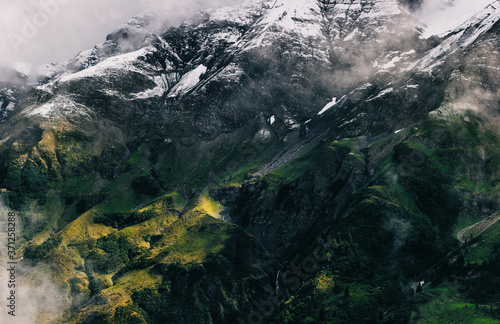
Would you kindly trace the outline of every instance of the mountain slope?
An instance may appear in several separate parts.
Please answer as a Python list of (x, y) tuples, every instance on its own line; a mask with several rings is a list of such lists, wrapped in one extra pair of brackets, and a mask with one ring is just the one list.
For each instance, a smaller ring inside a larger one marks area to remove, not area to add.
[[(246, 1), (238, 6), (202, 12), (180, 26), (147, 37), (142, 29), (131, 44), (123, 43), (120, 30), (108, 37), (108, 42), (78, 56), (44, 84), (30, 90), (0, 127), (0, 188), (10, 208), (19, 212), (23, 232), (20, 250), (28, 279), (48, 268), (60, 291), (65, 310), (45, 315), (47, 320), (68, 323), (224, 323), (247, 322), (286, 323), (357, 323), (425, 321), (437, 316), (428, 308), (442, 296), (431, 290), (455, 279), (453, 301), (493, 306), (487, 311), (469, 310), (454, 315), (498, 319), (498, 288), (494, 283), (484, 295), (475, 293), (485, 287), (481, 275), (496, 282), (497, 252), (494, 223), (466, 244), (456, 238), (461, 230), (498, 212), (500, 162), (498, 118), (498, 7), (494, 2), (442, 37), (425, 38), (416, 16), (400, 1)], [(415, 295), (421, 281), (432, 282)]]

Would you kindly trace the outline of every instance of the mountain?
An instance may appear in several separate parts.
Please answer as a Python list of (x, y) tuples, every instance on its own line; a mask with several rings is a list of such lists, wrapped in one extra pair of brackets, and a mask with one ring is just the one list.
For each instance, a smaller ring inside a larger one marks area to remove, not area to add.
[[(11, 111), (0, 124), (0, 187), (8, 209), (16, 212), (23, 227), (18, 247), (22, 280), (35, 286), (37, 281), (54, 288), (54, 309), (41, 306), (26, 316), (53, 323), (414, 323), (500, 320), (499, 237), (500, 152), (499, 113), (499, 33), (500, 3), (491, 1), (445, 26), (425, 17), (425, 2), (389, 0), (248, 0), (237, 6), (200, 12), (177, 27), (165, 29), (149, 15), (138, 16), (107, 37), (105, 42), (65, 63), (57, 64), (43, 77), (20, 78), (39, 80), (37, 86), (26, 84), (3, 108)], [(455, 0), (441, 7), (442, 16), (461, 8), (465, 1)]]

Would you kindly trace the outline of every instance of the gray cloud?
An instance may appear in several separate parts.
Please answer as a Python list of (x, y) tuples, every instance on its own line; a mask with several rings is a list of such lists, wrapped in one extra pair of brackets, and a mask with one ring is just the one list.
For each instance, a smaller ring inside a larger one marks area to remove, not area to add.
[[(2, 269), (0, 272), (0, 297), (3, 302), (0, 308), (0, 323), (25, 324), (31, 324), (38, 323), (37, 318), (45, 317), (47, 318), (62, 314), (63, 294), (53, 279), (49, 276), (48, 265), (39, 264), (36, 269), (26, 265), (22, 262), (16, 263), (14, 272), (6, 271), (13, 265), (6, 262), (12, 261), (9, 257), (7, 247), (9, 244), (17, 249), (21, 246), (21, 241), (22, 225), (17, 213), (14, 218), (16, 227), (12, 227), (12, 222), (8, 218), (9, 213), (12, 212), (6, 205), (0, 196), (0, 265)], [(9, 227), (14, 228), (16, 236), (16, 242), (9, 241), (9, 239), (7, 222), (11, 222)], [(19, 260), (20, 256), (16, 253), (13, 260)], [(8, 311), (14, 311), (15, 316), (10, 315)], [(15, 303), (9, 302), (14, 299)], [(7, 305), (13, 305), (8, 308)]]
[(14, 1), (0, 0), (0, 64), (11, 65), (15, 62), (40, 63), (56, 62), (67, 60), (79, 52), (103, 41), (107, 35), (133, 16), (144, 11), (153, 10), (157, 13), (161, 13), (172, 25), (178, 24), (190, 14), (197, 10), (219, 7), (238, 3), (243, 0), (170, 0), (166, 1), (156, 0), (22, 0)]

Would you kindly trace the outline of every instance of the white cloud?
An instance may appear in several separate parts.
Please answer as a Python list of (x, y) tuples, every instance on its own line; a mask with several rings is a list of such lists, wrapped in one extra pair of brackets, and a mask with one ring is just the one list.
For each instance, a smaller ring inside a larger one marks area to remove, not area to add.
[(434, 35), (438, 36), (453, 29), (463, 23), (468, 19), (491, 3), (498, 3), (498, 0), (428, 0), (424, 0), (421, 9), (416, 12), (417, 16), (421, 22), (427, 26), (423, 36), (428, 37)]
[(108, 0), (104, 1), (98, 0), (0, 0), (0, 56), (0, 63), (10, 65), (14, 62), (41, 63), (55, 62), (67, 60), (79, 52), (103, 41), (106, 35), (116, 29), (123, 23), (133, 16), (152, 7), (157, 11), (163, 11), (165, 17), (175, 25), (184, 19), (191, 13), (196, 10), (238, 3), (242, 0), (211, 0), (207, 1), (195, 0)]
[[(6, 301), (2, 305), (0, 313), (0, 323), (23, 324), (33, 324), (37, 323), (36, 319), (40, 312), (47, 314), (59, 314), (62, 310), (62, 303), (63, 295), (57, 285), (50, 277), (48, 271), (40, 271), (45, 266), (41, 265), (36, 269), (19, 262), (15, 264), (7, 262), (15, 262), (20, 259), (16, 252), (16, 255), (9, 255), (9, 250), (12, 254), (14, 248), (19, 249), (22, 230), (19, 215), (6, 207), (2, 197), (0, 197), (0, 266), (2, 270), (0, 273), (0, 297), (2, 301)], [(14, 311), (15, 317), (7, 313)], [(33, 212), (32, 217), (38, 217)], [(15, 232), (15, 236), (9, 235)], [(10, 245), (12, 249), (8, 248)]]

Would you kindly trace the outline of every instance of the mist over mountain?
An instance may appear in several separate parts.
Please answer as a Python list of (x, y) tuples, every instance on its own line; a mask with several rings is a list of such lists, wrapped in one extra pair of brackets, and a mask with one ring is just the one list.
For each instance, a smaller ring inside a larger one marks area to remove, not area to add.
[(33, 64), (43, 64), (59, 62), (68, 60), (80, 51), (101, 42), (105, 36), (131, 17), (142, 12), (156, 13), (166, 26), (177, 25), (197, 10), (239, 3), (241, 0), (213, 0), (209, 1), (191, 0), (179, 2), (170, 0), (166, 1), (147, 0), (133, 1), (129, 0), (91, 1), (74, 0), (70, 1), (56, 0), (31, 1), (22, 0), (13, 2), (3, 1), (0, 5), (0, 40), (3, 45), (0, 50), (0, 64), (11, 66), (14, 62)]
[[(26, 323), (357, 323), (500, 322), (500, 105), (500, 22), (500, 1), (322, 0), (248, 0), (240, 2), (147, 4), (156, 6), (116, 25), (92, 46), (54, 64), (12, 64), (0, 71), (0, 214), (17, 214), (18, 312)], [(144, 4), (140, 2), (118, 8), (105, 3), (99, 12), (119, 16)], [(50, 292), (50, 300), (37, 292), (40, 285)], [(178, 21), (188, 9), (204, 9)], [(88, 7), (74, 24), (86, 20)], [(77, 44), (87, 36), (71, 34)], [(12, 318), (2, 313), (1, 320), (12, 322)], [(67, 8), (81, 8), (77, 1)]]

